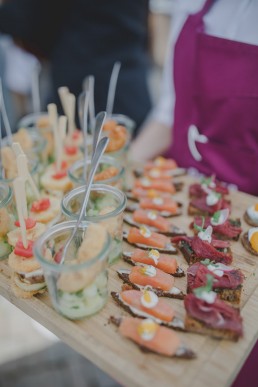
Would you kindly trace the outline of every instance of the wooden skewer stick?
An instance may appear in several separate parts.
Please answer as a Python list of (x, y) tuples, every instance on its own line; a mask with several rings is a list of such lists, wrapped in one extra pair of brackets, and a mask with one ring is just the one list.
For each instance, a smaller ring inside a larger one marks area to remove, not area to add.
[(62, 151), (61, 144), (61, 140), (59, 135), (58, 124), (58, 120), (57, 109), (55, 104), (50, 104), (46, 107), (48, 108), (49, 120), (51, 124), (53, 131), (54, 135), (55, 151), (56, 167), (57, 171), (60, 171), (61, 167)]
[(58, 92), (61, 102), (64, 114), (67, 116), (68, 116), (67, 111), (67, 95), (69, 94), (69, 90), (68, 87), (64, 86), (58, 88)]
[(40, 193), (30, 173), (28, 169), (28, 162), (27, 158), (25, 154), (19, 154), (17, 158), (17, 162), (18, 176), (22, 178), (23, 178), (24, 182), (28, 181), (28, 182), (30, 185), (33, 192), (37, 199), (40, 199)]
[(75, 110), (76, 102), (75, 95), (71, 93), (69, 93), (66, 98), (67, 113), (68, 123), (68, 134), (70, 138), (75, 130), (75, 120), (74, 122), (75, 114)]
[(58, 127), (61, 141), (62, 147), (63, 147), (66, 136), (67, 122), (67, 117), (65, 116), (60, 116), (58, 120)]
[(34, 113), (39, 113), (41, 110), (40, 93), (39, 78), (41, 70), (41, 66), (39, 62), (37, 61), (34, 66), (32, 73), (31, 96), (32, 94), (32, 104)]
[[(26, 230), (26, 226), (24, 214), (24, 203), (23, 201), (26, 196), (25, 193), (25, 184), (23, 178), (19, 177), (18, 177), (14, 179), (13, 184), (15, 197), (16, 205), (21, 232), (23, 246), (26, 248), (28, 247), (28, 243)], [(25, 200), (25, 205), (26, 203), (26, 198)]]
[(15, 154), (16, 158), (17, 157), (22, 154), (23, 155), (25, 154), (19, 143), (15, 142), (12, 145), (12, 149)]

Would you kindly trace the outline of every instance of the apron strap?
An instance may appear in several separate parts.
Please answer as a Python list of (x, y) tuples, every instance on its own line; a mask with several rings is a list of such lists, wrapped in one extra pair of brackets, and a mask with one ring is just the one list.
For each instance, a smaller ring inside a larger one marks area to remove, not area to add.
[(203, 7), (196, 15), (196, 16), (198, 15), (200, 19), (202, 19), (204, 15), (208, 12), (209, 8), (212, 6), (215, 1), (216, 0), (206, 0), (206, 2), (205, 2)]

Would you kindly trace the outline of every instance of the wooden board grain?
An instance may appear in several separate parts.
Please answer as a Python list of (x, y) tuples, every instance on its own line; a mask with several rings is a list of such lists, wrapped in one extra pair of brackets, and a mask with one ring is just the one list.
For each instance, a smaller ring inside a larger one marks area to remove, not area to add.
[[(110, 297), (107, 305), (100, 313), (86, 320), (75, 322), (70, 321), (57, 314), (53, 309), (47, 294), (28, 300), (17, 299), (10, 290), (10, 271), (5, 262), (0, 263), (0, 294), (51, 331), (70, 346), (93, 362), (122, 384), (128, 386), (146, 386), (151, 385), (184, 387), (188, 386), (205, 387), (229, 386), (233, 381), (256, 341), (258, 337), (258, 258), (250, 255), (242, 246), (240, 242), (232, 242), (232, 249), (234, 257), (233, 266), (238, 267), (243, 271), (245, 278), (241, 303), (242, 315), (244, 319), (244, 338), (235, 343), (212, 339), (204, 336), (186, 333), (179, 333), (182, 340), (197, 353), (197, 358), (191, 361), (176, 359), (169, 359), (152, 354), (144, 354), (132, 343), (118, 335), (117, 328), (107, 322), (110, 316), (127, 315), (113, 301)], [(231, 192), (231, 197), (233, 205), (232, 218), (239, 216), (242, 220), (243, 229), (247, 231), (248, 227), (243, 220), (243, 215), (247, 207), (257, 201), (255, 197), (237, 192)], [(191, 218), (187, 216), (187, 188), (192, 179), (184, 176), (185, 186), (183, 192), (176, 195), (177, 199), (184, 203), (183, 215), (177, 218), (172, 218), (173, 223), (184, 228), (189, 234), (188, 228)], [(129, 268), (130, 266), (122, 261), (109, 268), (109, 285), (110, 291), (120, 291), (121, 283), (116, 274), (117, 268)], [(183, 302), (179, 300), (168, 300), (173, 306), (178, 316), (184, 318)], [(175, 285), (185, 291), (186, 287), (186, 278), (178, 278)], [(182, 256), (178, 253), (178, 259), (182, 267), (186, 269), (187, 265)], [(133, 248), (125, 244), (125, 251)]]

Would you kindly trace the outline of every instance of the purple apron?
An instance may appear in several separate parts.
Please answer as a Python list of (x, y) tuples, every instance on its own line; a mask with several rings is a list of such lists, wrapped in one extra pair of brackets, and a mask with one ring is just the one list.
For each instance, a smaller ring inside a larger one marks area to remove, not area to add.
[(216, 37), (205, 34), (204, 29), (203, 17), (214, 1), (208, 0), (200, 12), (189, 16), (184, 25), (175, 46), (174, 67), (174, 81), (176, 97), (173, 133), (173, 143), (167, 155), (174, 158), (181, 167), (193, 167), (207, 175), (215, 173), (220, 180), (238, 185), (239, 190), (258, 195), (258, 180), (256, 171), (258, 162), (258, 46)]
[[(258, 180), (256, 171), (258, 163), (258, 46), (233, 41), (204, 34), (203, 18), (214, 0), (207, 0), (201, 12), (189, 16), (182, 29), (175, 46), (174, 67), (174, 81), (176, 97), (173, 133), (173, 143), (167, 155), (176, 159), (179, 165), (183, 167), (194, 167), (201, 172), (208, 175), (215, 173), (217, 177), (223, 181), (236, 184), (240, 190), (258, 195)], [(241, 387), (246, 384), (250, 387), (257, 386), (258, 374), (257, 362), (258, 356), (258, 346), (257, 343), (234, 383), (232, 387)]]

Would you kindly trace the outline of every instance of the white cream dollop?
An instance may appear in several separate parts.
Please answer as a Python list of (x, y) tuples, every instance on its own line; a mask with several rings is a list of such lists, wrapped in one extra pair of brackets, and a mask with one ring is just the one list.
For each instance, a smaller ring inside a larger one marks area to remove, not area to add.
[(220, 211), (219, 212), (219, 216), (217, 220), (216, 221), (213, 216), (211, 219), (211, 224), (214, 226), (223, 225), (221, 224), (225, 223), (228, 218), (229, 214), (229, 209), (227, 208), (225, 209), (224, 209)]
[(160, 170), (156, 168), (154, 168), (150, 170), (149, 174), (152, 178), (156, 178), (160, 177)]
[(206, 292), (208, 291), (203, 291), (199, 296), (198, 294), (198, 298), (199, 298), (210, 304), (213, 304), (215, 301), (217, 296), (216, 292), (212, 291)]
[(212, 206), (218, 203), (219, 199), (219, 195), (212, 191), (210, 192), (209, 192), (206, 198), (206, 203), (208, 206)]
[(153, 199), (153, 204), (157, 205), (161, 205), (165, 202), (164, 201), (162, 198), (158, 197), (157, 197)]
[(148, 257), (152, 259), (153, 259), (153, 260), (156, 266), (158, 263), (158, 261), (160, 257), (160, 254), (158, 250), (154, 249), (150, 250), (148, 253)]
[(211, 243), (212, 237), (212, 232), (213, 230), (211, 226), (208, 226), (206, 230), (202, 231), (201, 230), (198, 234), (198, 236), (200, 239), (209, 243)]
[(157, 212), (155, 211), (150, 211), (147, 213), (147, 217), (151, 220), (156, 220), (157, 218)]
[(156, 271), (155, 267), (154, 267), (151, 265), (146, 265), (140, 268), (142, 269), (140, 270), (142, 274), (147, 276), (150, 277), (155, 277), (156, 275)]
[(142, 186), (147, 187), (148, 187), (152, 184), (151, 183), (149, 179), (145, 177), (144, 179), (143, 177), (140, 181), (142, 185)]
[(143, 237), (147, 238), (151, 237), (151, 231), (146, 226), (142, 226), (140, 229), (140, 233)]
[(224, 275), (224, 271), (214, 265), (211, 264), (207, 266), (208, 270), (209, 270), (215, 274), (216, 275), (220, 277), (222, 277)]
[(150, 309), (156, 306), (158, 302), (158, 297), (155, 293), (150, 290), (144, 290), (142, 295), (141, 298), (141, 302), (142, 306), (143, 306)]

